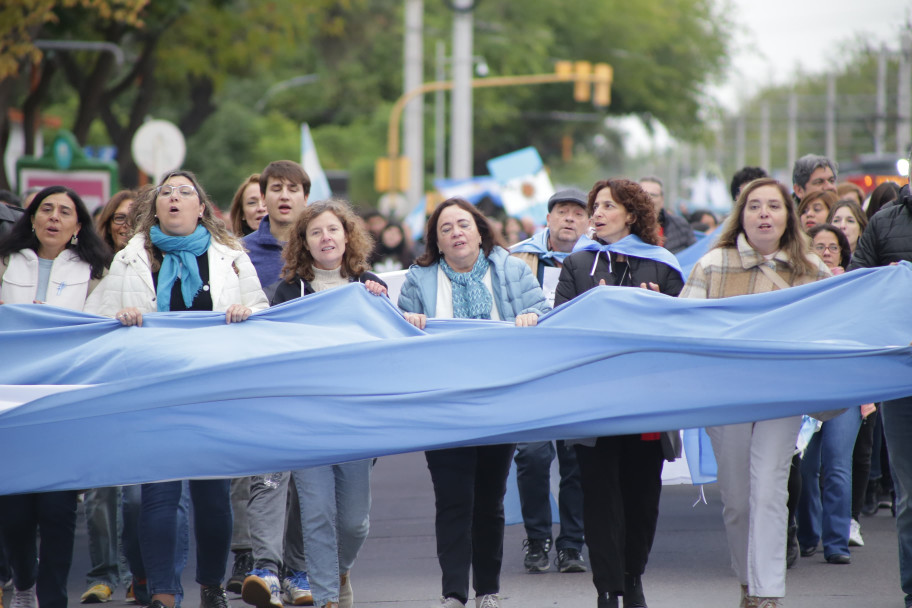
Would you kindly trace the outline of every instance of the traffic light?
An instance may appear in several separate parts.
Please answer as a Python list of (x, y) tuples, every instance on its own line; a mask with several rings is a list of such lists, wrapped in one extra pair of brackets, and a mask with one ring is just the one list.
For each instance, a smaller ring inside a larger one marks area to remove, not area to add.
[(375, 190), (378, 192), (404, 192), (408, 189), (409, 175), (409, 159), (406, 157), (396, 157), (394, 158), (382, 157), (377, 159), (375, 166)]
[(589, 101), (591, 94), (591, 84), (590, 77), (592, 69), (591, 63), (587, 61), (577, 61), (574, 66), (575, 83), (574, 86), (574, 99), (579, 102)]
[(594, 89), (593, 102), (595, 106), (602, 107), (607, 107), (610, 103), (611, 99), (610, 92), (613, 76), (613, 70), (610, 64), (602, 63), (597, 63), (594, 68)]

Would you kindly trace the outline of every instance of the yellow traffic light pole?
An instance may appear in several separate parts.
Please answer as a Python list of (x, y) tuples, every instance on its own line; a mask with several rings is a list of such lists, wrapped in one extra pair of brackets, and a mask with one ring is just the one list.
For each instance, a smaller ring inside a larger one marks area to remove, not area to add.
[[(610, 88), (614, 72), (609, 64), (597, 63), (594, 67), (588, 62), (576, 62), (562, 61), (557, 63), (555, 73), (473, 79), (471, 83), (473, 88), (486, 88), (571, 82), (575, 82), (574, 97), (577, 101), (587, 101), (593, 84), (595, 85), (594, 104), (601, 106), (610, 105)], [(401, 116), (406, 105), (414, 98), (427, 93), (453, 89), (453, 81), (435, 81), (423, 84), (403, 94), (395, 103), (391, 111), (388, 133), (388, 158), (378, 160), (376, 182), (378, 186), (382, 184), (387, 187), (377, 189), (381, 191), (401, 190), (398, 186), (402, 175), (407, 174), (405, 159), (399, 159)]]

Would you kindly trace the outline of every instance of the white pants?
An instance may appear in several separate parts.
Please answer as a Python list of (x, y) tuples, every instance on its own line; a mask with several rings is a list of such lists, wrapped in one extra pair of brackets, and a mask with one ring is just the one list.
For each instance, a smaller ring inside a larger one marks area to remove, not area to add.
[(718, 465), (718, 478), (723, 506), (723, 515), (733, 568), (741, 584), (749, 586), (749, 595), (763, 597), (785, 597), (788, 481), (789, 471), (802, 418), (797, 416), (765, 421), (707, 428)]

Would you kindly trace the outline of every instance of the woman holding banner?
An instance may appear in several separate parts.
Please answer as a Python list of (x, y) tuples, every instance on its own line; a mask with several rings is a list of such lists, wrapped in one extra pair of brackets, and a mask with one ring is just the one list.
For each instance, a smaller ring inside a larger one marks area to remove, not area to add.
[[(369, 531), (371, 459), (294, 470), (292, 474), (299, 499), (305, 554), (314, 605), (327, 608), (351, 608), (353, 603), (350, 571)], [(374, 295), (387, 295), (387, 285), (368, 269), (367, 259), (373, 247), (373, 240), (346, 201), (330, 199), (311, 204), (304, 209), (296, 222), (284, 252), (285, 266), (272, 300), (273, 305), (318, 292), (360, 282)]]
[[(626, 608), (646, 606), (641, 578), (651, 549), (657, 524), (663, 463), (680, 456), (681, 445), (678, 431), (666, 433), (649, 433), (585, 439), (575, 443), (581, 472), (585, 539), (588, 546), (599, 608), (618, 608), (620, 596)], [(556, 306), (598, 286), (639, 287), (677, 297), (683, 285), (680, 269), (674, 256), (659, 245), (659, 225), (651, 197), (636, 183), (622, 178), (597, 181), (588, 195), (587, 208), (596, 241), (581, 240), (563, 265), (555, 295)]]
[[(716, 456), (724, 519), (733, 568), (741, 584), (742, 606), (750, 608), (777, 608), (785, 594), (788, 476), (802, 418), (794, 417), (707, 428)], [(823, 261), (812, 254), (788, 190), (773, 178), (762, 178), (749, 183), (742, 190), (715, 246), (696, 263), (681, 297), (708, 299), (760, 293), (813, 282), (831, 276)]]
[[(254, 311), (266, 308), (268, 304), (250, 260), (240, 244), (214, 215), (212, 203), (191, 172), (176, 171), (167, 175), (155, 189), (151, 190), (133, 204), (140, 206), (135, 235), (115, 257), (109, 273), (87, 303), (85, 311), (117, 318), (122, 325), (142, 327), (144, 313), (172, 311), (215, 311), (225, 313), (225, 323), (243, 322)], [(181, 589), (175, 566), (178, 538), (178, 512), (182, 489), (182, 481), (143, 484), (140, 536), (142, 558), (152, 599), (151, 608), (172, 608)], [(189, 481), (197, 546), (197, 581), (201, 586), (201, 608), (227, 608), (227, 597), (222, 586), (231, 537), (232, 525), (228, 479), (196, 480)]]
[[(0, 240), (0, 303), (11, 304), (44, 303), (82, 311), (88, 295), (99, 281), (111, 255), (95, 231), (90, 214), (79, 196), (64, 186), (52, 186), (39, 191), (8, 235)], [(0, 496), (0, 539), (12, 572), (14, 586), (13, 605), (34, 608), (38, 603), (45, 608), (64, 608), (67, 604), (67, 579), (72, 560), (77, 508), (77, 491), (59, 491)], [(36, 535), (40, 528), (40, 544), (36, 543)]]
[[(549, 310), (541, 288), (526, 264), (497, 245), (493, 229), (483, 215), (469, 201), (452, 197), (439, 205), (428, 220), (426, 232), (427, 247), (425, 252), (408, 271), (398, 302), (410, 323), (423, 330), (428, 317), (487, 319), (509, 321), (520, 327), (537, 325), (538, 317)], [(427, 451), (426, 457), (434, 488), (436, 512), (435, 520), (438, 558), (442, 572), (442, 607), (463, 608), (468, 600), (470, 567), (472, 571), (476, 608), (498, 608), (505, 518), (503, 504), (507, 478), (515, 444), (452, 448)]]

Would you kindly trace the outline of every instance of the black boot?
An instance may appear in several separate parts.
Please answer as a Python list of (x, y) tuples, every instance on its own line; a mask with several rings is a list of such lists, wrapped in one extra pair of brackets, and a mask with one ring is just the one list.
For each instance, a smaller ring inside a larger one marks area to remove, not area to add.
[(800, 547), (797, 538), (797, 524), (793, 523), (788, 526), (786, 554), (786, 561), (787, 569), (792, 568), (796, 563), (800, 553)]
[(597, 604), (597, 608), (619, 608), (619, 593), (610, 593), (608, 594), (599, 594)]
[(640, 575), (635, 575), (625, 574), (625, 587), (623, 597), (623, 608), (647, 608), (647, 607)]

